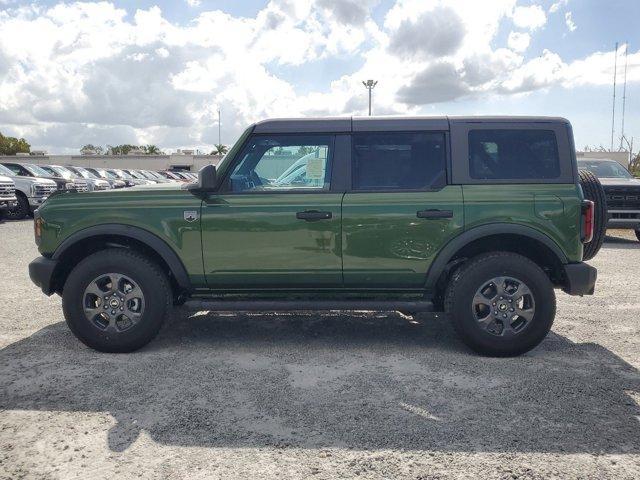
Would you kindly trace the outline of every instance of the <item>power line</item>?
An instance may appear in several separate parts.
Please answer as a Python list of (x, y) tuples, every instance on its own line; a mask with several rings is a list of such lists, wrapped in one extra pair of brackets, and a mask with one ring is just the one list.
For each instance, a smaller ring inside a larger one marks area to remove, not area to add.
[(617, 60), (618, 42), (615, 43), (614, 62), (614, 70), (613, 93), (612, 116), (611, 139), (611, 144), (610, 151), (613, 151), (614, 138), (615, 120), (615, 109), (616, 87), (617, 65)]

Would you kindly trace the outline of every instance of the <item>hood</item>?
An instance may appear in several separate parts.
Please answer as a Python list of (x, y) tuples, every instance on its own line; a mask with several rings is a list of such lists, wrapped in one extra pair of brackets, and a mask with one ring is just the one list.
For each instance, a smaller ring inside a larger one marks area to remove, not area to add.
[(14, 183), (12, 179), (8, 177), (4, 176), (0, 176), (0, 182), (6, 183), (10, 183), (12, 184)]
[(640, 179), (636, 178), (610, 178), (602, 177), (598, 179), (604, 187), (609, 186), (625, 186), (640, 187)]

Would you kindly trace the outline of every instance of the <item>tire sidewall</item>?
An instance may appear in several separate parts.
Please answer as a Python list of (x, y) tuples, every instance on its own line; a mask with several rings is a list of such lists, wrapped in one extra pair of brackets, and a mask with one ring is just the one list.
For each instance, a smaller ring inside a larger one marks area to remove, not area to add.
[[(162, 278), (161, 273), (148, 262), (135, 255), (117, 251), (110, 250), (94, 254), (79, 263), (69, 276), (63, 290), (63, 309), (67, 323), (72, 332), (85, 344), (97, 350), (108, 352), (128, 352), (138, 349), (150, 341), (159, 331), (169, 307), (170, 296), (167, 291), (166, 281)], [(118, 273), (128, 276), (142, 290), (145, 304), (144, 311), (138, 323), (126, 331), (117, 333), (105, 332), (94, 325), (84, 316), (83, 299), (85, 288), (96, 278), (106, 273)]]
[(18, 205), (14, 209), (10, 209), (6, 211), (5, 216), (7, 219), (16, 220), (20, 220), (25, 218), (29, 215), (30, 209), (29, 205), (28, 200), (22, 193), (17, 194)]
[[(489, 259), (459, 273), (464, 276), (458, 282), (455, 289), (451, 311), (454, 326), (465, 342), (478, 352), (501, 356), (517, 355), (526, 352), (540, 343), (549, 332), (555, 316), (555, 296), (552, 285), (545, 273), (534, 264), (526, 259), (520, 258), (515, 256), (496, 259), (495, 264), (491, 264)], [(535, 304), (535, 312), (532, 319), (521, 332), (511, 337), (498, 337), (487, 332), (480, 327), (473, 312), (473, 298), (479, 288), (492, 279), (501, 276), (508, 276), (525, 283), (531, 291)]]

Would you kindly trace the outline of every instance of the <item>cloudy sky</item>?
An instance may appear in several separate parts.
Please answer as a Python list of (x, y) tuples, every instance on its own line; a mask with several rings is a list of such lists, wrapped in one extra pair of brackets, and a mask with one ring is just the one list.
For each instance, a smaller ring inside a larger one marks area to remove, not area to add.
[[(362, 81), (371, 78), (380, 81), (374, 92), (374, 115), (466, 115), (481, 114), (563, 115), (573, 122), (578, 147), (610, 144), (612, 85), (615, 41), (622, 43), (618, 53), (618, 100), (622, 98), (625, 47), (628, 41), (626, 134), (640, 144), (640, 0), (351, 0), (121, 0), (86, 2), (0, 0), (0, 132), (25, 137), (33, 146), (54, 153), (76, 153), (83, 144), (154, 143), (167, 150), (190, 147), (206, 150), (218, 140), (217, 108), (222, 110), (222, 142), (231, 144), (247, 124), (268, 117), (366, 114), (367, 98)], [(616, 121), (616, 137), (621, 133), (620, 115)]]

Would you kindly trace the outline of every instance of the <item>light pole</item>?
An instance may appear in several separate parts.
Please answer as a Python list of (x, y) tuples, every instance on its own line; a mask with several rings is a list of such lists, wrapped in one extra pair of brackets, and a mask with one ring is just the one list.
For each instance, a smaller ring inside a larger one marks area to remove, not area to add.
[(371, 116), (372, 108), (372, 92), (373, 88), (377, 85), (378, 81), (370, 80), (366, 80), (368, 81), (363, 81), (362, 83), (368, 91), (369, 99), (369, 108), (368, 112), (369, 116)]
[(217, 111), (218, 115), (218, 138), (218, 145), (221, 145), (221, 111), (219, 107)]

